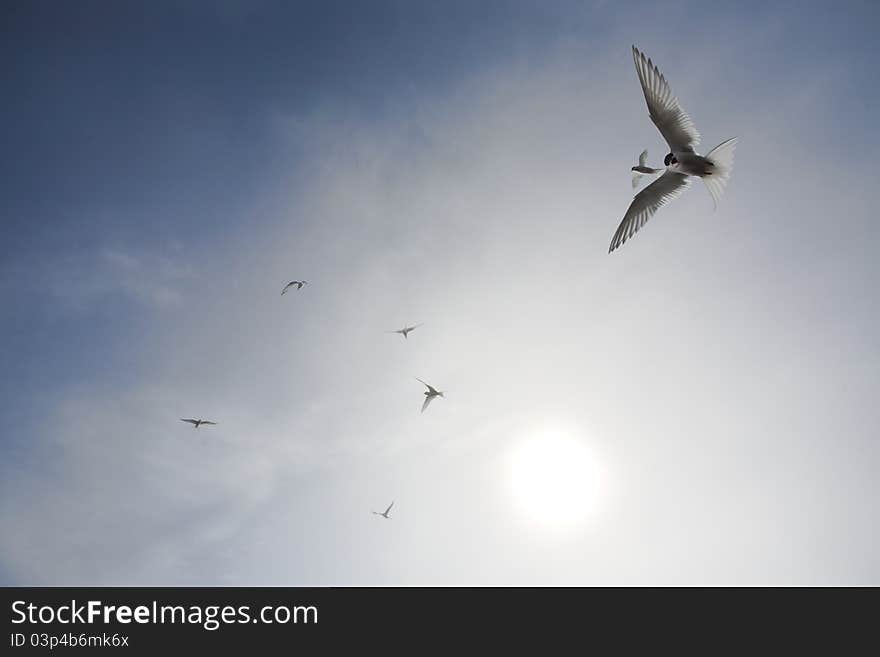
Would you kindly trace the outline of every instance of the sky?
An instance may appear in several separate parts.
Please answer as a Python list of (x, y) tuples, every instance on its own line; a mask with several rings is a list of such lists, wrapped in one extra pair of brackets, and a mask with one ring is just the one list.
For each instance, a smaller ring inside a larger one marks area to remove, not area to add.
[[(879, 583), (880, 387), (878, 223), (874, 214), (878, 54), (873, 34), (880, 10), (874, 2), (288, 2), (256, 0), (61, 3), (17, 0), (0, 3), (0, 132), (0, 296), (0, 585), (875, 585)], [(730, 136), (740, 137), (733, 177), (717, 210), (699, 181), (612, 255), (607, 246), (631, 199), (630, 170), (645, 147), (655, 167), (668, 151), (648, 115), (632, 61), (632, 43), (656, 61), (703, 136), (703, 153)], [(447, 393), (420, 414), (424, 389), (417, 376)], [(197, 430), (179, 421), (190, 416), (219, 422)], [(406, 340), (387, 331), (423, 322)], [(278, 293), (293, 278), (310, 282), (301, 290)], [(394, 500), (390, 521), (373, 516)]]

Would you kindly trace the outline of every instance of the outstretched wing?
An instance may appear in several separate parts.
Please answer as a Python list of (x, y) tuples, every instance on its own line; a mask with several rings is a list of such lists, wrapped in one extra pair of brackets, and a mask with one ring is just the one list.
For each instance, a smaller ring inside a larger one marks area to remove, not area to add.
[(421, 408), (421, 412), (423, 413), (433, 399), (435, 395), (430, 395), (425, 397), (425, 399)]
[(639, 230), (658, 209), (680, 195), (690, 184), (689, 180), (687, 175), (668, 170), (664, 174), (635, 196), (614, 235), (609, 248), (609, 254), (616, 249)]
[(215, 425), (218, 423), (216, 422), (203, 420), (201, 423), (201, 424), (206, 425)]
[(281, 293), (281, 295), (284, 295), (288, 290), (291, 286), (295, 285), (295, 282), (290, 282), (284, 287)]
[(384, 513), (386, 516), (394, 505), (394, 501), (392, 501), (392, 502), (387, 508)]
[(197, 420), (189, 418), (181, 418), (181, 422), (182, 421), (195, 425), (199, 423)]
[(417, 377), (415, 378), (424, 385), (425, 385), (432, 394), (439, 394), (437, 390), (433, 388), (433, 387)]
[(678, 100), (673, 94), (667, 81), (650, 59), (633, 46), (633, 55), (638, 76), (644, 93), (650, 116), (669, 146), (672, 152), (693, 152), (694, 147), (700, 143), (700, 136), (691, 119), (681, 106)]

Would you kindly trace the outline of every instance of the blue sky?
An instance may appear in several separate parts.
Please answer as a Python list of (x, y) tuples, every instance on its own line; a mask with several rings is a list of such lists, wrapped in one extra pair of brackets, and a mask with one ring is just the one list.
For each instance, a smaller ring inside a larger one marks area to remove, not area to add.
[[(877, 150), (876, 3), (742, 3), (722, 9), (705, 3), (519, 2), (370, 3), (182, 2), (4, 2), (2, 28), (3, 238), (0, 242), (2, 444), (2, 579), (6, 584), (775, 583), (877, 583), (876, 534), (867, 514), (876, 498), (878, 364), (873, 158)], [(644, 109), (628, 49), (634, 42), (658, 63), (703, 134), (706, 149), (734, 134), (742, 139), (733, 181), (718, 213), (698, 186), (656, 216), (619, 254), (604, 253), (630, 198), (628, 170), (643, 147), (659, 162), (664, 148)], [(608, 500), (597, 520), (567, 537), (537, 540), (504, 494), (503, 456), (523, 433), (560, 425), (590, 445), (608, 469)], [(416, 376), (440, 379), (453, 393), (420, 418)], [(367, 511), (397, 498), (400, 524), (382, 536)], [(215, 433), (193, 435), (177, 418), (202, 415), (222, 420)], [(382, 331), (421, 320), (426, 326), (403, 346)], [(303, 294), (277, 302), (281, 284), (299, 276), (312, 282)], [(445, 525), (470, 533), (467, 542), (438, 549)], [(546, 552), (557, 556), (557, 568), (523, 567)], [(621, 549), (633, 541), (658, 545), (650, 556)], [(488, 565), (512, 541), (518, 549)], [(430, 553), (431, 563), (403, 556)]]

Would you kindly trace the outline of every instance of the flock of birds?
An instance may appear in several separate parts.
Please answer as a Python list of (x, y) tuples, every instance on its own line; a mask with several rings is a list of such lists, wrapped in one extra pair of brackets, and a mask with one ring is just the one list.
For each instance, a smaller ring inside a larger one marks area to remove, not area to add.
[[(424, 393), (425, 398), (420, 411), (423, 413), (429, 405), (431, 401), (437, 397), (444, 397), (444, 391), (439, 391), (429, 384), (422, 380), (416, 377), (419, 382), (426, 386), (427, 390)], [(202, 419), (188, 418), (180, 418), (181, 421), (191, 424), (196, 429), (206, 425), (217, 425), (217, 422)], [(307, 281), (303, 280), (292, 280), (283, 287), (281, 294), (282, 296), (289, 290), (294, 287), (298, 290), (307, 285)], [(401, 334), (406, 339), (408, 339), (408, 333), (424, 325), (421, 323), (410, 326), (404, 326), (403, 328), (391, 331), (385, 331), (388, 333)], [(390, 519), (389, 513), (394, 504), (393, 500), (390, 505), (382, 512), (372, 511), (372, 513), (385, 519)]]
[[(662, 174), (634, 197), (612, 238), (609, 253), (618, 248), (636, 233), (659, 209), (680, 195), (691, 184), (691, 177), (700, 178), (706, 185), (716, 208), (730, 178), (733, 166), (737, 137), (724, 141), (702, 157), (695, 150), (701, 138), (691, 119), (672, 92), (666, 79), (653, 62), (632, 45), (633, 58), (650, 117), (669, 147), (669, 153), (664, 157), (664, 169), (647, 167), (648, 150), (643, 150), (639, 157), (637, 165), (632, 167), (632, 188), (637, 188), (643, 176)], [(427, 388), (421, 410), (422, 414), (436, 397), (444, 397), (444, 392), (417, 378)], [(282, 296), (292, 288), (300, 290), (309, 283), (304, 280), (292, 280), (282, 288)], [(181, 418), (181, 421), (192, 424), (194, 428), (218, 423), (203, 419)], [(424, 324), (417, 324), (386, 332), (400, 334), (408, 340), (408, 334)], [(384, 519), (390, 519), (389, 513), (394, 504), (393, 500), (384, 512), (371, 511)]]

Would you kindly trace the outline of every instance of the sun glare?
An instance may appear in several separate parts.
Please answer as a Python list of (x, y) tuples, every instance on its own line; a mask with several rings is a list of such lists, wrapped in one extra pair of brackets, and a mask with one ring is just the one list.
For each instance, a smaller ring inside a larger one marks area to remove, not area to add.
[(585, 522), (597, 507), (600, 494), (600, 469), (596, 459), (584, 443), (567, 433), (554, 431), (543, 431), (535, 434), (519, 443), (512, 453), (510, 469), (512, 492), (519, 509), (530, 521), (554, 529), (571, 529)]

